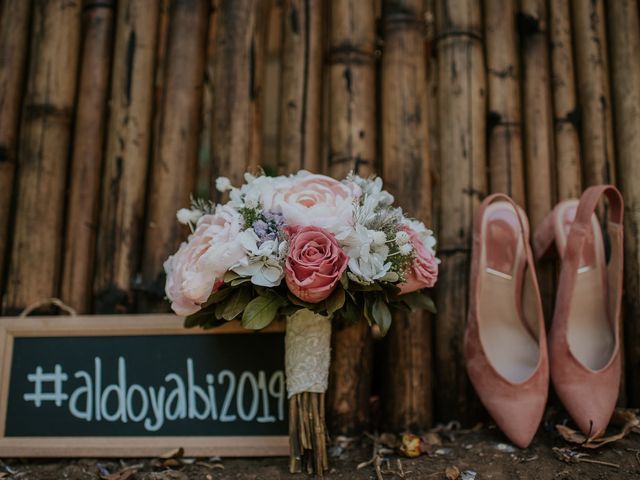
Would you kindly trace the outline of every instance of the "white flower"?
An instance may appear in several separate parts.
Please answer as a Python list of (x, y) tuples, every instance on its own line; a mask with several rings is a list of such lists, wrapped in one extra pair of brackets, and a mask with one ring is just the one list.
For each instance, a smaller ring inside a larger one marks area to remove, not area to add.
[(239, 240), (248, 255), (230, 269), (244, 277), (251, 277), (252, 284), (268, 287), (274, 287), (279, 285), (284, 275), (284, 271), (282, 265), (282, 256), (280, 256), (280, 247), (284, 242), (279, 244), (277, 240), (270, 240), (258, 245), (259, 238), (253, 229), (249, 228), (239, 234)]
[(254, 209), (258, 208), (259, 204), (259, 200), (257, 195), (255, 192), (251, 192), (245, 196), (244, 203), (246, 208), (250, 209)]
[(357, 223), (354, 227), (346, 227), (335, 236), (349, 258), (348, 266), (352, 274), (362, 283), (371, 283), (378, 279), (382, 279), (388, 272), (391, 267), (391, 263), (386, 261), (389, 251), (385, 243), (379, 244), (375, 242), (377, 232), (369, 229)]
[(400, 244), (399, 251), (401, 255), (408, 255), (412, 252), (413, 248), (411, 244), (410, 243), (406, 243), (401, 245)]
[(406, 231), (402, 230), (401, 230), (397, 232), (395, 237), (395, 241), (398, 246), (400, 246), (404, 245), (408, 243), (410, 239), (409, 235)]
[(384, 232), (380, 231), (374, 231), (372, 235), (373, 243), (377, 246), (379, 246), (385, 244), (386, 240), (386, 236)]
[(431, 253), (435, 256), (435, 250), (436, 240), (434, 236), (432, 231), (426, 227), (423, 223), (419, 221), (406, 218), (402, 218), (401, 223), (407, 225), (414, 231), (418, 234), (425, 248)]
[(190, 223), (195, 225), (199, 219), (203, 216), (203, 211), (196, 209), (191, 209), (183, 208), (179, 209), (176, 215), (178, 222), (185, 225)]
[(220, 192), (224, 192), (233, 188), (229, 179), (230, 178), (224, 177), (218, 177), (215, 182), (216, 186), (216, 189)]

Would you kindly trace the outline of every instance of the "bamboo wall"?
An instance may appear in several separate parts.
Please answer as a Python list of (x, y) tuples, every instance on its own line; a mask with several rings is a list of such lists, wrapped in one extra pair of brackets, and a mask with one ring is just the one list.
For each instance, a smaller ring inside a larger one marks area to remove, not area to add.
[[(407, 211), (435, 225), (442, 273), (435, 294), (439, 315), (397, 315), (387, 338), (375, 341), (365, 323), (335, 326), (331, 385), (327, 404), (333, 433), (354, 433), (380, 421), (380, 429), (423, 429), (435, 421), (458, 419), (471, 422), (480, 412), (464, 371), (461, 347), (466, 315), (471, 225), (475, 207), (488, 192), (507, 191), (527, 209), (534, 227), (556, 201), (578, 195), (584, 186), (605, 182), (618, 183), (626, 200), (625, 342), (626, 380), (621, 401), (640, 407), (640, 36), (638, 0), (84, 0), (4, 0), (0, 4), (0, 285), (3, 314), (13, 314), (46, 297), (58, 297), (82, 313), (164, 312), (162, 262), (188, 233), (175, 222), (174, 211), (188, 204), (190, 193), (216, 196), (211, 180), (221, 174), (239, 183), (245, 170), (262, 166), (270, 173), (286, 173), (304, 168), (341, 177), (351, 170), (379, 173)], [(539, 271), (547, 312), (552, 310), (555, 265), (546, 264)]]

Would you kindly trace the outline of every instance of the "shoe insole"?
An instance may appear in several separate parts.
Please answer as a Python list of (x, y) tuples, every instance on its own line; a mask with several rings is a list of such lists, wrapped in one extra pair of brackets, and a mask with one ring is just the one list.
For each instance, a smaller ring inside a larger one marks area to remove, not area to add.
[(484, 241), (481, 247), (481, 256), (478, 282), (479, 286), (478, 323), (480, 339), (488, 360), (498, 373), (513, 383), (522, 383), (534, 373), (539, 361), (539, 345), (523, 322), (519, 306), (522, 292), (526, 263), (526, 256), (523, 236), (516, 212), (509, 202), (497, 202), (487, 206), (482, 221), (482, 237)]
[[(570, 349), (575, 358), (590, 370), (599, 370), (606, 366), (611, 358), (615, 347), (615, 339), (612, 323), (608, 317), (607, 308), (608, 302), (604, 242), (600, 225), (594, 213), (591, 222), (591, 229), (588, 233), (583, 249), (572, 296), (567, 324), (567, 338)], [(560, 236), (559, 241), (562, 249), (565, 248), (570, 229), (577, 211), (578, 200), (562, 202), (555, 220), (562, 223), (556, 230)]]

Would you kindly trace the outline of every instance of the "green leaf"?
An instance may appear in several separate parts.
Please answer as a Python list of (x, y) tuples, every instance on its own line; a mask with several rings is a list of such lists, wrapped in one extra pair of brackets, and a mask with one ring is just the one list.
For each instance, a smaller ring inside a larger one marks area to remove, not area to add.
[(391, 313), (388, 306), (384, 300), (378, 297), (373, 303), (371, 310), (371, 313), (375, 322), (379, 326), (382, 336), (386, 335), (391, 325), (392, 319)]
[(312, 309), (314, 306), (314, 304), (309, 303), (302, 300), (297, 297), (293, 294), (289, 292), (287, 295), (289, 301), (293, 304), (303, 308)]
[(341, 284), (345, 291), (349, 289), (349, 280), (346, 270), (342, 275), (340, 279)]
[(192, 328), (199, 325), (203, 325), (209, 320), (214, 318), (214, 306), (209, 306), (198, 311), (186, 317), (185, 316), (184, 325), (187, 328)]
[(345, 302), (345, 291), (341, 286), (337, 286), (330, 296), (326, 300), (326, 306), (327, 314), (331, 315), (338, 310), (342, 308)]
[(424, 309), (432, 313), (437, 313), (437, 310), (435, 304), (431, 298), (423, 292), (419, 291), (415, 291), (410, 293), (399, 296), (397, 300), (403, 301), (407, 305), (413, 310)]
[(233, 319), (239, 315), (251, 300), (252, 296), (252, 290), (249, 288), (240, 288), (226, 301), (220, 315), (223, 319), (228, 321)]
[(248, 329), (258, 330), (263, 328), (270, 324), (275, 319), (278, 310), (285, 302), (282, 298), (277, 295), (273, 294), (268, 296), (259, 296), (250, 301), (244, 310), (244, 313), (242, 317), (242, 326)]
[(240, 276), (240, 275), (235, 272), (231, 271), (227, 271), (224, 276), (224, 281), (225, 283), (229, 283), (233, 280), (241, 277)]
[(211, 295), (208, 299), (201, 307), (205, 308), (209, 306), (220, 302), (228, 297), (234, 290), (228, 287), (225, 287), (220, 289)]
[(230, 285), (233, 286), (237, 286), (243, 284), (247, 282), (250, 282), (251, 278), (249, 277), (238, 277), (240, 278), (236, 278), (230, 281)]

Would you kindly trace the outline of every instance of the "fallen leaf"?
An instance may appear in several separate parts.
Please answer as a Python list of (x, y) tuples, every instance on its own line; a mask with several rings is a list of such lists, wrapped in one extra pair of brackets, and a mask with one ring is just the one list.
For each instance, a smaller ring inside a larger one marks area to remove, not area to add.
[(409, 458), (414, 458), (420, 456), (423, 452), (423, 448), (422, 439), (418, 436), (410, 433), (406, 433), (402, 435), (399, 450), (401, 454)]
[(430, 455), (433, 455), (437, 448), (442, 445), (442, 441), (440, 437), (437, 433), (429, 432), (422, 436), (423, 448), (426, 453)]
[(460, 477), (460, 470), (455, 466), (447, 466), (445, 470), (445, 476), (447, 480), (458, 480)]
[(584, 448), (595, 449), (607, 444), (615, 442), (622, 439), (632, 432), (637, 431), (640, 433), (634, 419), (628, 423), (623, 427), (622, 431), (616, 434), (604, 437), (588, 438), (580, 432), (565, 426), (566, 425), (556, 425), (556, 429), (565, 441), (577, 444)]
[(127, 480), (132, 478), (136, 474), (137, 470), (135, 469), (122, 469), (124, 470), (104, 476), (102, 474), (101, 477), (104, 480)]
[(184, 450), (182, 447), (178, 447), (180, 448), (173, 449), (166, 452), (159, 456), (159, 458), (164, 459), (175, 458), (179, 458), (183, 456), (184, 454)]
[(398, 445), (398, 440), (396, 435), (392, 433), (382, 433), (379, 438), (379, 442), (383, 445), (389, 448), (396, 448)]

